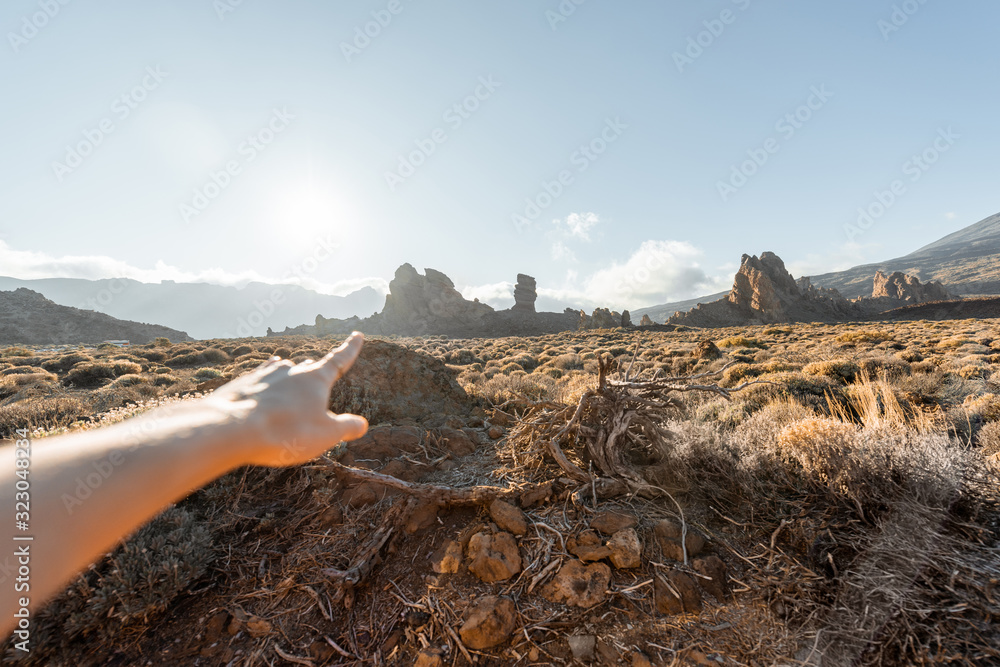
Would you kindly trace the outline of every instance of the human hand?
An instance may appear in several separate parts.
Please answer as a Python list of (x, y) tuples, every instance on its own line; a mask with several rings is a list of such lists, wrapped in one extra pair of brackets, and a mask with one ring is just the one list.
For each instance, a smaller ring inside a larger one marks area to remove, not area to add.
[(238, 437), (245, 452), (242, 463), (269, 466), (287, 466), (309, 461), (342, 441), (355, 439), (367, 432), (368, 424), (363, 417), (351, 414), (335, 415), (327, 409), (331, 386), (351, 367), (363, 344), (363, 336), (356, 331), (342, 345), (319, 360), (307, 360), (298, 364), (275, 357), (250, 372), (217, 389), (206, 398), (233, 416), (239, 425)]

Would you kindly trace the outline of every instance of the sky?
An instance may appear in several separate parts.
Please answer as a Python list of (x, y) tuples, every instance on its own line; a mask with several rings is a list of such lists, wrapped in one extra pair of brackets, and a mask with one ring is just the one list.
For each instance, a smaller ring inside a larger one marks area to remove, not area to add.
[(546, 0), (490, 2), (379, 0), (348, 2), (233, 0), (124, 1), (8, 0), (1, 7), (0, 274), (15, 277), (133, 278), (145, 281), (289, 282), (340, 295), (369, 284), (383, 291), (401, 263), (443, 270), (465, 294), (507, 308), (518, 272), (536, 276), (541, 296), (579, 305), (634, 309), (727, 289), (743, 253), (777, 252), (796, 277), (897, 257), (998, 212), (997, 54), (994, 45), (1000, 5), (992, 0), (843, 0), (835, 2)]

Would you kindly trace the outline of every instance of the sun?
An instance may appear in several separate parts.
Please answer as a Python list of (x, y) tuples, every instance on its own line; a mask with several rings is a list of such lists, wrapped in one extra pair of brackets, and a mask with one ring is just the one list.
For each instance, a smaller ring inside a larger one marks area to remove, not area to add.
[(343, 225), (343, 219), (346, 213), (343, 199), (338, 194), (335, 188), (315, 184), (306, 186), (295, 186), (283, 189), (274, 196), (274, 209), (271, 217), (275, 225), (292, 236), (314, 236), (337, 228)]

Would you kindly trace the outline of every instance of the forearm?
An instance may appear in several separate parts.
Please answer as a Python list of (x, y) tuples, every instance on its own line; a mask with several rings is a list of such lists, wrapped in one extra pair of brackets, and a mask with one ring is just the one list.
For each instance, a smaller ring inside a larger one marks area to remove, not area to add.
[[(28, 531), (11, 528), (15, 536), (34, 539), (13, 542), (12, 549), (30, 550), (30, 589), (15, 591), (13, 579), (4, 583), (1, 631), (6, 633), (12, 630), (17, 599), (25, 596), (35, 610), (79, 572), (168, 505), (242, 463), (227, 443), (238, 434), (231, 414), (212, 409), (208, 402), (193, 402), (158, 409), (140, 417), (106, 428), (31, 442), (29, 476), (31, 503)], [(3, 448), (1, 506), (14, 513), (17, 476), (12, 446)]]

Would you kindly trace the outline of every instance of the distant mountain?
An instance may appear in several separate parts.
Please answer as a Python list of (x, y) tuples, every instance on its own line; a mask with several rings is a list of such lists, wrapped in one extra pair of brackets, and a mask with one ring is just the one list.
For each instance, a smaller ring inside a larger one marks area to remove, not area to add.
[[(879, 271), (888, 274), (898, 271), (916, 278), (923, 282), (940, 281), (952, 293), (962, 295), (983, 295), (1000, 294), (1000, 213), (948, 235), (905, 256), (881, 262), (857, 266), (850, 269), (810, 277), (811, 283), (816, 287), (837, 289), (846, 299), (872, 295), (874, 275)], [(690, 300), (649, 307), (632, 311), (633, 319), (637, 320), (647, 313), (655, 322), (664, 322), (677, 311), (686, 312), (700, 303), (708, 303), (726, 296), (728, 291)]]
[(128, 340), (133, 344), (150, 342), (157, 337), (166, 337), (174, 342), (192, 340), (184, 332), (162, 326), (131, 321), (120, 320), (101, 313), (58, 305), (37, 292), (24, 288), (13, 291), (0, 291), (0, 344), (27, 344), (36, 345), (85, 343), (98, 344), (106, 340)]
[(23, 287), (39, 292), (57, 304), (95, 311), (125, 320), (155, 322), (188, 332), (196, 338), (264, 336), (268, 328), (279, 329), (306, 321), (313, 321), (318, 313), (331, 317), (366, 316), (380, 310), (385, 298), (373, 288), (367, 287), (345, 296), (325, 295), (293, 285), (273, 285), (255, 282), (240, 288), (200, 283), (178, 283), (171, 281), (144, 283), (129, 279), (90, 280), (61, 278), (30, 280), (0, 277), (0, 290), (11, 290)]
[(648, 315), (655, 323), (664, 323), (677, 312), (686, 312), (696, 307), (701, 304), (705, 304), (716, 301), (727, 296), (729, 291), (718, 293), (687, 300), (669, 303), (630, 311), (630, 314), (634, 322), (639, 322), (643, 315)]
[(843, 271), (824, 274), (812, 277), (813, 285), (837, 289), (847, 298), (871, 294), (872, 277), (878, 269), (886, 273), (900, 271), (915, 277), (924, 283), (934, 280), (942, 282), (951, 292), (959, 294), (1000, 294), (1000, 213), (944, 237), (905, 256), (878, 263), (863, 265)]

